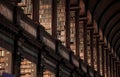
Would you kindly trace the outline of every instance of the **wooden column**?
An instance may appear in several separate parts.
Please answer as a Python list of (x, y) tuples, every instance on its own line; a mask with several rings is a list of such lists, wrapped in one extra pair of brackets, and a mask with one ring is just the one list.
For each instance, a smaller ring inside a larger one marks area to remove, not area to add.
[(90, 47), (90, 50), (87, 49), (87, 55), (88, 57), (88, 52), (90, 52), (90, 66), (94, 68), (94, 64), (93, 61), (94, 63), (93, 54), (93, 45), (94, 47), (93, 42), (93, 36), (94, 30), (93, 25), (87, 25), (87, 34), (89, 32), (89, 36), (87, 35), (87, 38), (90, 38), (86, 40), (88, 40), (87, 43), (87, 47)]
[(118, 71), (117, 70), (118, 66), (117, 68), (119, 60), (118, 62), (118, 60), (114, 63), (116, 64), (115, 68), (116, 66), (116, 77), (118, 77), (117, 74)]
[(120, 77), (120, 66), (118, 66), (118, 77)]
[[(95, 69), (95, 64), (97, 65), (96, 68), (98, 72), (99, 65), (98, 67), (99, 63), (99, 42), (98, 44), (99, 40), (99, 37), (98, 33), (94, 33), (94, 35), (93, 40), (94, 38), (93, 42), (94, 44), (95, 42), (95, 45), (93, 44), (93, 48), (96, 48), (94, 49), (96, 50), (93, 49), (93, 52), (94, 52), (93, 55), (94, 59), (93, 57), (93, 63), (96, 63), (94, 64), (93, 64)], [(95, 58), (96, 60), (97, 63), (94, 62)], [(96, 58), (94, 56), (95, 54)], [(94, 43), (94, 39), (95, 41)]]
[(109, 70), (108, 69), (109, 65), (108, 60), (108, 49), (106, 49), (106, 73), (107, 77), (109, 76), (109, 71), (108, 73)]
[(87, 64), (87, 21), (84, 21), (84, 60)]
[(117, 77), (119, 77), (119, 70), (120, 66), (119, 68), (119, 62), (117, 62), (116, 69), (116, 71)]
[(110, 52), (109, 49), (107, 54), (108, 58), (107, 61), (108, 59), (108, 77), (110, 77), (110, 59), (109, 52)]
[(104, 76), (106, 76), (106, 46), (104, 44), (104, 73), (105, 71)]
[(120, 66), (119, 68), (119, 63), (117, 63), (117, 77), (120, 77), (120, 72), (119, 74), (120, 70), (119, 72), (120, 68), (119, 70)]
[(111, 61), (112, 59), (111, 64), (112, 62), (112, 77), (114, 77), (114, 62), (112, 57)]
[[(18, 41), (19, 39), (22, 35), (22, 31), (21, 30), (15, 35), (14, 44), (14, 49), (12, 53), (12, 74), (16, 77), (20, 77), (20, 72), (21, 58), (21, 54), (22, 53), (18, 52)], [(14, 13), (13, 22), (15, 26), (15, 27), (19, 27), (20, 23), (19, 24), (20, 19), (19, 21), (18, 11), (19, 13), (17, 6), (16, 6), (14, 10)]]
[(58, 61), (56, 72), (56, 77), (60, 77), (59, 71), (60, 67), (60, 63)]
[(115, 60), (115, 77), (117, 77), (117, 72), (116, 74), (117, 71), (117, 67), (116, 69), (117, 64)]
[(115, 58), (113, 58), (113, 77), (116, 77), (115, 72), (116, 72), (115, 67)]
[(113, 65), (112, 54), (111, 54), (110, 58), (111, 64), (110, 62), (111, 66), (111, 77), (115, 77), (113, 75)]
[(76, 33), (75, 31), (76, 41), (76, 54), (79, 58), (79, 46), (80, 42), (79, 33), (79, 16), (80, 12), (79, 14), (79, 8), (75, 13), (75, 29)]
[(119, 75), (120, 70), (120, 66), (118, 64), (118, 77), (120, 77), (120, 73)]
[(91, 65), (94, 69), (94, 64), (93, 61), (94, 63), (93, 58), (93, 36), (94, 30), (92, 28), (90, 31), (90, 43), (91, 55)]
[(40, 4), (39, 6), (39, 0), (32, 0), (33, 4), (33, 21), (37, 23), (39, 23), (39, 8)]
[(109, 55), (110, 57), (110, 77), (112, 77), (112, 66), (111, 63), (112, 65), (111, 60), (112, 62), (111, 58), (111, 54)]
[(55, 38), (57, 38), (57, 0), (52, 0), (52, 36)]
[(99, 57), (100, 59), (99, 50), (99, 34), (96, 39), (96, 43), (97, 55), (97, 70), (100, 74), (100, 61)]
[[(100, 62), (100, 72), (102, 75), (103, 77), (103, 67), (104, 69), (103, 64), (103, 59), (104, 55), (102, 54), (103, 52), (103, 48), (104, 42), (103, 41), (99, 39), (99, 53), (100, 57), (99, 55), (100, 59), (99, 58)], [(102, 70), (102, 74), (101, 72)]]
[(104, 44), (102, 44), (102, 68), (103, 76), (105, 76), (105, 74), (104, 71), (105, 73), (104, 68)]
[(19, 34), (15, 36), (14, 45), (14, 50), (12, 54), (12, 74), (16, 77), (20, 77), (20, 69), (21, 59), (21, 55), (19, 51), (18, 53), (18, 46)]
[(118, 77), (117, 74), (117, 61), (116, 64), (116, 77)]
[(37, 73), (37, 77), (43, 77), (43, 70), (41, 62), (41, 51), (43, 50), (40, 50), (38, 54), (37, 63), (36, 65), (37, 69), (36, 67)]
[(69, 50), (70, 48), (70, 0), (66, 0), (66, 10), (65, 8), (66, 14), (66, 20), (65, 24), (66, 36), (66, 46)]

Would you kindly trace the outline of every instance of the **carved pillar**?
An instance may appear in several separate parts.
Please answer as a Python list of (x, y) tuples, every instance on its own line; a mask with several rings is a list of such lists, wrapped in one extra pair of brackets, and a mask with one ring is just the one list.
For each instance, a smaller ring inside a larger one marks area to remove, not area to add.
[(113, 59), (113, 76), (116, 77), (116, 71), (115, 68), (116, 70), (115, 63), (115, 56)]
[(55, 38), (57, 38), (57, 0), (52, 0), (52, 36)]
[(75, 29), (76, 33), (75, 31), (76, 35), (75, 33), (76, 39), (76, 54), (79, 58), (79, 45), (80, 41), (79, 38), (80, 40), (79, 35), (79, 8), (76, 12), (75, 17)]
[(119, 69), (120, 71), (119, 67), (120, 69), (119, 63), (117, 63), (117, 77), (119, 77), (120, 76), (119, 71), (120, 73)]
[(97, 72), (98, 71), (99, 65), (99, 47), (98, 43), (99, 39), (99, 35), (96, 33), (94, 33), (93, 44), (93, 56), (94, 68)]
[(32, 0), (33, 4), (33, 21), (37, 23), (39, 23), (39, 0)]
[(94, 30), (92, 29), (90, 29), (90, 43), (91, 55), (91, 65), (94, 69), (93, 57), (93, 34)]
[(104, 48), (104, 61), (105, 59), (104, 64), (105, 76), (108, 77), (108, 50), (107, 46), (105, 47)]
[(111, 64), (112, 68), (111, 66), (112, 72), (112, 77), (114, 77), (114, 62), (112, 56), (111, 59)]
[(109, 77), (109, 71), (108, 73), (109, 69), (107, 68), (109, 68), (109, 64), (108, 59), (109, 61), (108, 56), (108, 49), (106, 49), (106, 71), (107, 77)]
[(97, 54), (97, 70), (100, 74), (100, 56), (99, 51), (100, 53), (99, 48), (99, 36), (97, 36), (96, 41)]
[(116, 75), (117, 73), (116, 77), (119, 77), (119, 70), (120, 66), (119, 68), (119, 62), (117, 62), (116, 69)]
[(103, 62), (104, 68), (104, 76), (106, 77), (106, 46), (104, 44), (104, 53), (103, 51), (104, 55), (104, 64)]
[(115, 77), (117, 77), (116, 71), (117, 73), (116, 68), (116, 60), (114, 63), (115, 73)]
[(79, 41), (80, 39), (80, 47), (79, 45), (80, 49), (80, 52), (79, 50), (80, 54), (79, 54), (81, 58), (81, 59), (87, 63), (87, 18), (85, 17), (80, 17), (79, 20), (79, 27), (80, 31), (79, 29), (80, 33), (78, 34), (80, 34), (79, 38), (80, 37)]
[(79, 44), (80, 42), (79, 47), (79, 54), (81, 59), (84, 60), (84, 22), (83, 21), (79, 21), (79, 36), (80, 40), (79, 38), (80, 41)]
[(110, 77), (113, 77), (112, 70), (113, 70), (112, 67), (112, 62), (111, 53), (110, 55)]
[(66, 26), (65, 24), (66, 34), (66, 46), (69, 50), (70, 48), (70, 0), (66, 0), (66, 11), (65, 9), (66, 13), (66, 24), (65, 22)]
[(112, 77), (112, 65), (111, 54), (110, 57), (110, 77)]
[(104, 44), (102, 44), (102, 72), (103, 76), (105, 76), (104, 65)]
[(107, 61), (108, 59), (108, 77), (110, 77), (110, 59), (109, 52), (110, 52), (109, 49), (107, 54), (108, 58)]
[(102, 55), (103, 51), (103, 41), (100, 41), (99, 39), (99, 55), (100, 59), (99, 57), (100, 65), (100, 74), (103, 75), (103, 53)]

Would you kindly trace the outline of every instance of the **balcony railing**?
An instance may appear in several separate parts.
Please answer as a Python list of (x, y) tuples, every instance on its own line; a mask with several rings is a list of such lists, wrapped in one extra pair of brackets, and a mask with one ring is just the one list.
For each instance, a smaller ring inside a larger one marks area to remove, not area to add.
[(79, 58), (73, 55), (72, 56), (72, 62), (78, 69), (79, 67)]
[(56, 47), (55, 44), (56, 46), (56, 39), (55, 39), (48, 33), (44, 30), (40, 30), (40, 36), (37, 37), (40, 37), (41, 42), (43, 42), (43, 43), (54, 51), (55, 51)]
[(19, 9), (18, 11), (18, 15), (17, 19), (18, 17), (18, 22), (20, 22), (20, 24), (19, 25), (26, 31), (36, 38), (37, 36), (37, 27), (38, 25), (25, 15), (21, 9)]
[(69, 61), (70, 59), (69, 54), (70, 56), (70, 52), (66, 49), (68, 48), (66, 48), (61, 44), (59, 44), (58, 47), (58, 53), (64, 58)]

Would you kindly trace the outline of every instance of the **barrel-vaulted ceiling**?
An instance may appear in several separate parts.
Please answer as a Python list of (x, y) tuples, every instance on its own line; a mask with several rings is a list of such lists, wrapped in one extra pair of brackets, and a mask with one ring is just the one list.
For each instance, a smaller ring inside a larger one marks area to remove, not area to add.
[(85, 8), (86, 9), (90, 11), (92, 15), (92, 19), (96, 21), (97, 23), (97, 27), (99, 28), (98, 30), (102, 29), (101, 30), (104, 37), (105, 35), (105, 37), (110, 44), (110, 48), (111, 46), (116, 53), (120, 60), (120, 0), (71, 0), (71, 4), (73, 2), (75, 5), (75, 2), (82, 1), (84, 1), (85, 5), (86, 5)]
[(103, 34), (106, 38), (109, 43), (110, 41), (111, 48), (112, 46), (115, 52), (116, 52), (120, 59), (120, 0), (86, 0), (86, 4), (88, 5), (88, 9), (90, 10), (93, 17), (97, 22), (98, 27), (102, 30)]

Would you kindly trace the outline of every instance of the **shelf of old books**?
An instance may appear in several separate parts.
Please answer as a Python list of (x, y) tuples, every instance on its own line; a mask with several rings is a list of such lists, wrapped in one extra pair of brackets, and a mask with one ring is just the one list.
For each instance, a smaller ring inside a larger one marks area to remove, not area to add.
[(83, 61), (84, 59), (84, 23), (85, 22), (81, 21), (78, 23), (80, 24), (79, 27), (79, 37), (80, 39), (79, 50), (80, 57)]
[(33, 9), (32, 4), (32, 0), (22, 0), (20, 1), (22, 2), (18, 3), (18, 7), (19, 5), (23, 10), (26, 15), (30, 18), (32, 19), (32, 13)]
[(92, 66), (91, 65), (91, 50), (89, 45), (87, 48), (87, 59), (88, 65)]
[(93, 38), (93, 58), (94, 62), (93, 60), (94, 64), (94, 68), (97, 72), (97, 53), (96, 42), (97, 42), (96, 38)]
[(21, 72), (21, 76), (19, 77), (36, 77), (36, 65), (35, 64), (31, 62), (26, 59), (24, 59), (21, 61), (20, 72)]
[(52, 72), (48, 70), (45, 70), (43, 73), (43, 77), (55, 77), (55, 74)]
[(76, 12), (72, 11), (70, 13), (70, 47), (73, 51), (75, 55), (76, 54), (76, 50), (75, 47), (76, 49), (75, 45), (76, 47), (75, 42), (75, 13)]
[(90, 66), (91, 64), (91, 55), (90, 42), (90, 30), (87, 30), (87, 61)]
[(40, 24), (44, 26), (46, 30), (49, 34), (52, 34), (52, 29), (51, 25), (52, 21), (52, 0), (40, 0), (39, 13), (39, 18)]
[(11, 73), (11, 53), (5, 49), (4, 49), (0, 47), (0, 75), (1, 77), (3, 72)]
[(61, 39), (62, 44), (65, 45), (65, 21), (66, 17), (65, 8), (65, 0), (57, 0), (57, 37), (60, 41)]

